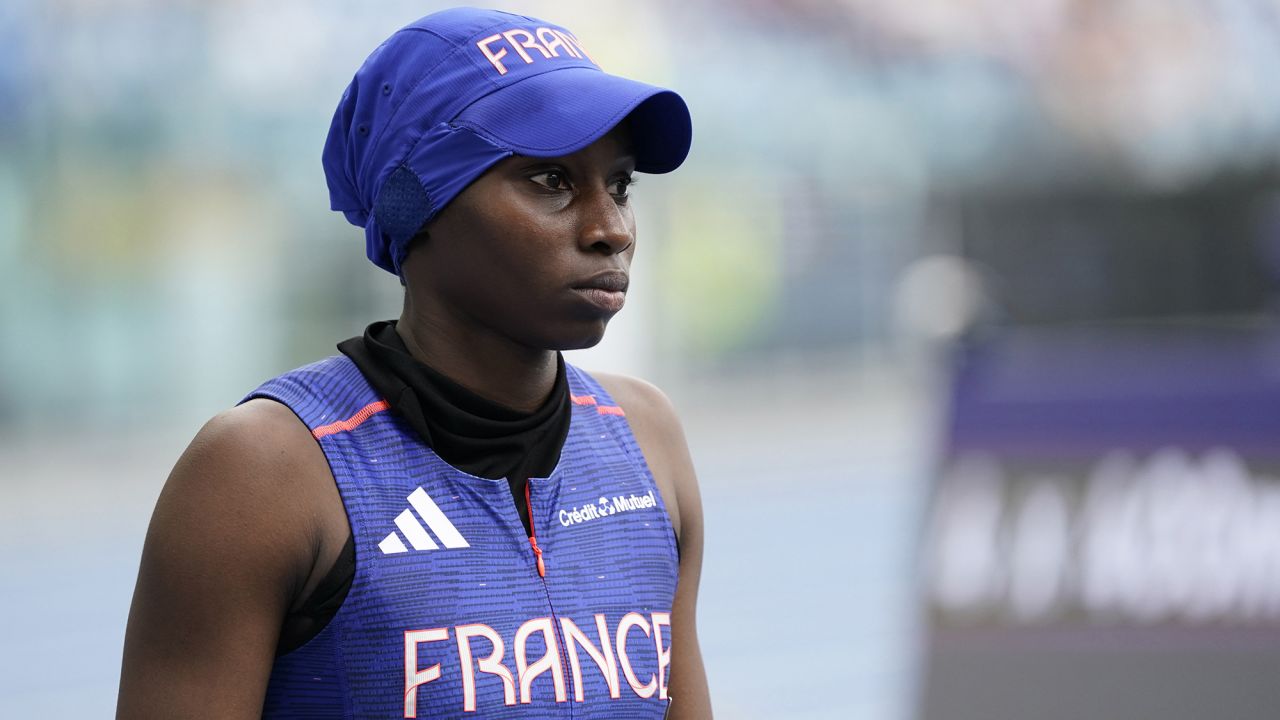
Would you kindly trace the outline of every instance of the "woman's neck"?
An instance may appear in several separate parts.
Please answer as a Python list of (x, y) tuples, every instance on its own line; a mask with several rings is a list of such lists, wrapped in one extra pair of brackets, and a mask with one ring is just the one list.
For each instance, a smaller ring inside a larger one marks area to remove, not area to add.
[(413, 357), (462, 386), (486, 399), (522, 412), (532, 412), (543, 405), (554, 386), (557, 370), (557, 353), (551, 350), (529, 348), (493, 332), (478, 331), (460, 332), (406, 307), (395, 328)]

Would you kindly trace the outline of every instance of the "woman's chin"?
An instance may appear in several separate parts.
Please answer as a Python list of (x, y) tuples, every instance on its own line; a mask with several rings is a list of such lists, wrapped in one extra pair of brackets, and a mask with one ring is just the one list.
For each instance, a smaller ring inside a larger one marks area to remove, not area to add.
[(591, 328), (577, 328), (575, 332), (566, 333), (555, 341), (553, 349), (563, 351), (584, 349), (596, 346), (603, 340), (607, 319), (593, 323)]

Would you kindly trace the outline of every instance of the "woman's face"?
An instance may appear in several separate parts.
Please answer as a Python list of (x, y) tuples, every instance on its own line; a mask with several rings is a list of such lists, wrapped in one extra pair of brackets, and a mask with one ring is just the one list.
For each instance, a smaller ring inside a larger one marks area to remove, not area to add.
[(459, 331), (495, 332), (530, 348), (562, 350), (592, 346), (602, 338), (607, 321), (622, 308), (637, 231), (627, 193), (635, 163), (626, 129), (620, 126), (590, 146), (573, 154), (552, 159), (514, 156), (499, 162), (461, 193), (427, 226), (427, 237), (416, 240), (403, 266), (406, 284), (415, 308), (432, 307), (435, 322), (450, 323)]

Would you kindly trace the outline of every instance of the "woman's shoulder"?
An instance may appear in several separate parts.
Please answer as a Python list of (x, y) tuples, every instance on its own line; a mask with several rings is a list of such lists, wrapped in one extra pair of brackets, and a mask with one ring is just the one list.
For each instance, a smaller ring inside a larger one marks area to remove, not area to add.
[[(651, 465), (657, 460), (666, 464), (688, 454), (684, 432), (674, 404), (662, 390), (647, 381), (627, 375), (597, 372), (592, 375), (617, 406), (621, 407), (636, 439)], [(651, 451), (660, 457), (656, 458), (651, 455)]]
[(315, 444), (308, 429), (293, 410), (285, 404), (265, 396), (256, 396), (215, 415), (198, 431), (181, 460), (195, 460), (205, 465), (217, 466), (230, 465), (242, 470), (257, 469), (252, 475), (258, 477), (296, 469), (305, 462), (308, 452)]
[(655, 385), (645, 380), (628, 375), (600, 372), (589, 373), (620, 407), (622, 407), (633, 424), (637, 421), (644, 422), (657, 422), (665, 425), (674, 422), (678, 422), (678, 416), (674, 405), (665, 393)]
[(201, 428), (179, 459), (166, 483), (161, 499), (177, 509), (203, 507), (208, 513), (279, 530), (290, 524), (302, 522), (308, 513), (290, 513), (290, 509), (309, 504), (308, 499), (318, 495), (328, 480), (327, 464), (309, 429), (289, 407), (268, 398), (254, 398), (217, 414)]
[(591, 374), (617, 405), (622, 408), (630, 428), (658, 486), (678, 536), (684, 538), (683, 528), (688, 526), (694, 512), (698, 513), (696, 520), (700, 523), (700, 502), (698, 498), (697, 481), (683, 428), (674, 404), (662, 390), (647, 381), (626, 375), (596, 372)]

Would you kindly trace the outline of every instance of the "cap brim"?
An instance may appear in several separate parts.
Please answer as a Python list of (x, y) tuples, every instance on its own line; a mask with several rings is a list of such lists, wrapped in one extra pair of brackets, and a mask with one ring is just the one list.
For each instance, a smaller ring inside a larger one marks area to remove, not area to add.
[(691, 120), (687, 106), (679, 95), (669, 90), (587, 68), (569, 67), (533, 76), (497, 90), (471, 104), (453, 122), (468, 127), (519, 154), (537, 157), (553, 157), (570, 154), (586, 147), (605, 135), (628, 116), (637, 162), (635, 170), (647, 173), (667, 173), (679, 167), (687, 156), (691, 142)]

